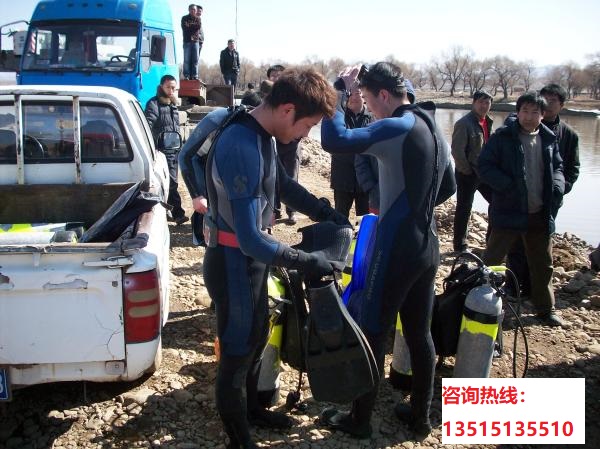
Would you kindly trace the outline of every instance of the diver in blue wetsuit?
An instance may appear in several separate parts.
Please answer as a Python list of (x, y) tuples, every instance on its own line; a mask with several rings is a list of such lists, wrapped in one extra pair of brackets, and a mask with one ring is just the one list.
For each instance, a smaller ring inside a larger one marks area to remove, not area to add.
[[(257, 395), (257, 384), (261, 357), (268, 335), (268, 321), (267, 278), (270, 265), (299, 269), (308, 277), (319, 277), (332, 272), (332, 265), (322, 256), (303, 252), (275, 240), (266, 231), (271, 226), (275, 191), (277, 182), (282, 201), (316, 221), (330, 220), (340, 224), (348, 224), (347, 219), (336, 211), (325, 201), (314, 196), (287, 175), (277, 157), (275, 139), (284, 143), (307, 136), (310, 129), (324, 116), (332, 116), (335, 110), (336, 93), (322, 75), (312, 70), (303, 71), (289, 70), (283, 73), (263, 102), (249, 113), (241, 113), (220, 134), (208, 156), (204, 173), (194, 162), (194, 147), (192, 143), (181, 150), (182, 173), (192, 197), (195, 210), (206, 213), (205, 197), (210, 207), (203, 220), (207, 245), (203, 266), (205, 283), (209, 294), (216, 306), (217, 332), (220, 342), (220, 358), (216, 382), (216, 405), (230, 441), (228, 448), (257, 448), (250, 436), (248, 423), (271, 427), (288, 428), (293, 422), (285, 414), (269, 411), (259, 406)], [(206, 117), (207, 126), (224, 118), (222, 109)]]
[[(399, 68), (390, 63), (380, 62), (370, 67), (357, 81), (358, 67), (346, 69), (341, 76), (344, 90), (340, 94), (338, 110), (332, 119), (323, 119), (321, 136), (323, 148), (330, 153), (364, 153), (377, 157), (379, 170), (380, 211), (375, 244), (360, 314), (358, 321), (370, 344), (378, 364), (379, 372), (383, 373), (386, 340), (394, 324), (397, 311), (401, 315), (404, 332), (411, 356), (413, 380), (410, 404), (397, 404), (395, 411), (399, 418), (408, 423), (419, 440), (424, 439), (431, 431), (429, 412), (433, 389), (435, 352), (430, 332), (430, 322), (434, 297), (434, 282), (439, 262), (439, 246), (434, 215), (434, 207), (449, 198), (456, 189), (449, 148), (435, 123), (433, 103), (410, 104), (403, 76)], [(361, 438), (369, 437), (372, 431), (370, 421), (377, 393), (377, 386), (371, 392), (357, 399), (348, 413), (332, 408), (325, 409), (320, 417), (323, 424)], [(347, 129), (344, 124), (343, 102), (357, 82), (368, 108), (379, 120), (365, 128)]]

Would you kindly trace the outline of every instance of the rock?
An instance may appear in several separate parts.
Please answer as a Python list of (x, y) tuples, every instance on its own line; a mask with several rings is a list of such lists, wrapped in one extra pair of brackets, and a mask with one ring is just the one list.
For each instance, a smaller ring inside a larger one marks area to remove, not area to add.
[(574, 364), (575, 366), (581, 369), (583, 369), (584, 368), (586, 364), (585, 360), (581, 359), (579, 359), (574, 362)]
[(193, 394), (188, 391), (184, 389), (180, 389), (178, 390), (174, 390), (172, 394), (177, 403), (183, 403), (193, 399)]
[(588, 352), (589, 352), (596, 355), (600, 355), (600, 344), (593, 344), (595, 345), (591, 345), (587, 348)]
[(586, 286), (586, 282), (582, 280), (574, 278), (569, 281), (568, 284), (563, 287), (563, 290), (569, 293), (575, 293), (582, 289), (582, 288)]
[(154, 395), (157, 392), (148, 388), (144, 388), (134, 391), (130, 391), (120, 395), (120, 402), (127, 406), (134, 403), (142, 405), (145, 404), (149, 397)]
[(97, 419), (92, 419), (88, 421), (87, 421), (85, 425), (85, 428), (91, 430), (100, 430), (104, 424), (103, 420)]
[(62, 420), (64, 419), (65, 415), (64, 413), (57, 410), (53, 410), (48, 413), (48, 418), (52, 418)]

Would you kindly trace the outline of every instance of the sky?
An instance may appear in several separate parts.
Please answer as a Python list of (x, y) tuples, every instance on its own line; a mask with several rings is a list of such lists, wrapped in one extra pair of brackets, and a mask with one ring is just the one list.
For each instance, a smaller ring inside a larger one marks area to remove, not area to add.
[[(477, 59), (503, 54), (517, 61), (531, 60), (539, 67), (573, 61), (584, 66), (588, 54), (600, 52), (600, 0), (504, 0), (498, 3), (479, 0), (429, 0), (413, 2), (398, 0), (300, 0), (168, 0), (176, 31), (176, 38), (181, 42), (180, 18), (187, 13), (187, 7), (192, 1), (201, 4), (204, 10), (202, 17), (205, 39), (200, 59), (209, 64), (217, 64), (220, 51), (225, 47), (229, 38), (236, 39), (241, 58), (246, 58), (257, 64), (284, 61), (294, 64), (307, 60), (341, 58), (349, 63), (372, 63), (392, 55), (399, 61), (418, 64), (426, 63), (457, 45), (471, 50)], [(18, 20), (29, 19), (38, 0), (0, 0), (0, 25)], [(178, 61), (182, 61), (180, 44)]]

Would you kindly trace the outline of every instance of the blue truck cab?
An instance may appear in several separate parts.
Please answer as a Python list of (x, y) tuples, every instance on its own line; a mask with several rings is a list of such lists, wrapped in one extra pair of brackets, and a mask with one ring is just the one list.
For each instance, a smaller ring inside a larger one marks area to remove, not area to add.
[(38, 3), (31, 19), (26, 42), (17, 79), (18, 84), (25, 85), (43, 84), (67, 85), (106, 86), (119, 88), (131, 93), (139, 100), (143, 108), (148, 100), (156, 94), (156, 89), (163, 75), (170, 74), (177, 79), (179, 74), (175, 49), (175, 39), (170, 7), (166, 0), (43, 0)]

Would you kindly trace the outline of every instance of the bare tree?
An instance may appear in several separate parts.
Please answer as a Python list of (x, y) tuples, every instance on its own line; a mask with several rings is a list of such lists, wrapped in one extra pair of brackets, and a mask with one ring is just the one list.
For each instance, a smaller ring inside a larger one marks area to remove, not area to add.
[(328, 79), (333, 80), (337, 78), (342, 70), (348, 65), (343, 59), (339, 58), (331, 58), (327, 64), (328, 68), (325, 74)]
[(586, 56), (589, 62), (584, 69), (584, 71), (587, 81), (590, 97), (594, 99), (600, 99), (600, 52)]
[(442, 81), (443, 81), (434, 63), (425, 66), (425, 71), (430, 88), (432, 88), (436, 91), (440, 91), (440, 85), (443, 86)]
[(454, 96), (454, 94), (458, 81), (462, 79), (466, 68), (471, 58), (472, 58), (469, 52), (460, 46), (452, 46), (448, 53), (442, 53), (441, 58), (435, 62), (436, 67), (442, 78), (450, 83), (450, 96)]
[(534, 80), (534, 76), (535, 68), (533, 61), (529, 60), (525, 60), (519, 64), (520, 72), (520, 77), (523, 82), (523, 84), (525, 91), (529, 91)]
[(488, 61), (482, 61), (472, 59), (474, 60), (470, 60), (465, 69), (465, 73), (464, 78), (466, 82), (469, 86), (469, 92), (470, 96), (473, 96), (474, 92), (482, 89), (485, 87), (487, 78), (488, 78), (490, 70), (489, 66)]
[(424, 87), (427, 82), (428, 76), (425, 68), (421, 66), (422, 67), (415, 68), (412, 74), (410, 79), (413, 84), (413, 86), (420, 89)]
[(509, 89), (511, 92), (519, 78), (519, 69), (517, 64), (511, 59), (505, 56), (496, 56), (490, 60), (490, 67), (495, 76), (496, 91), (498, 87), (503, 93), (503, 100), (508, 98)]

